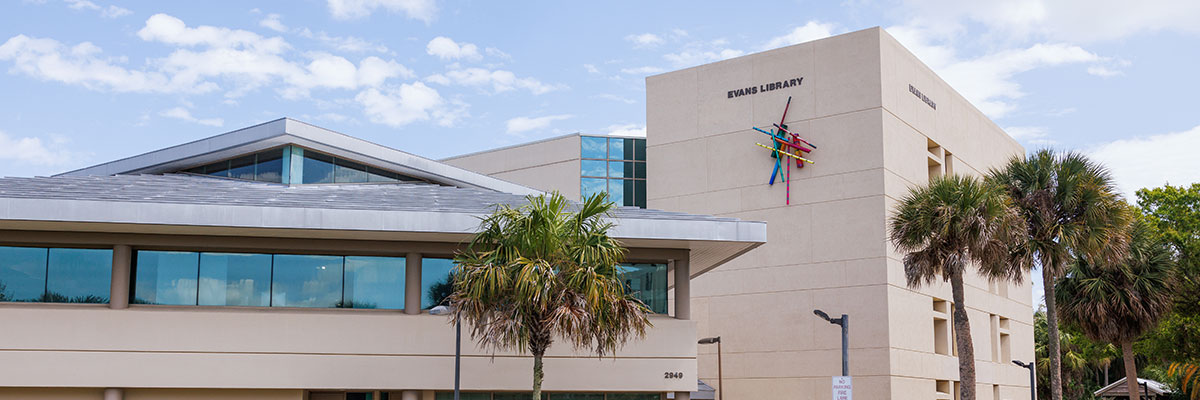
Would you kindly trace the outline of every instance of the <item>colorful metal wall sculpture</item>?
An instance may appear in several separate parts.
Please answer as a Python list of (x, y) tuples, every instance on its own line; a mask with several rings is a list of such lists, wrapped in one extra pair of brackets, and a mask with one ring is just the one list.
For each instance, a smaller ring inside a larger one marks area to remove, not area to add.
[[(791, 98), (789, 95), (781, 120), (778, 124), (772, 124), (774, 128), (769, 131), (756, 127), (752, 129), (772, 137), (772, 146), (754, 143), (771, 151), (771, 157), (776, 158), (768, 185), (773, 185), (778, 177), (784, 182), (787, 188), (785, 202), (790, 205), (790, 165), (793, 158), (797, 168), (803, 168), (805, 163), (813, 164), (814, 162), (804, 157), (808, 153), (812, 152), (817, 146), (801, 138), (796, 134), (789, 131), (785, 122), (788, 109), (790, 105)], [(784, 157), (790, 158), (785, 161)]]

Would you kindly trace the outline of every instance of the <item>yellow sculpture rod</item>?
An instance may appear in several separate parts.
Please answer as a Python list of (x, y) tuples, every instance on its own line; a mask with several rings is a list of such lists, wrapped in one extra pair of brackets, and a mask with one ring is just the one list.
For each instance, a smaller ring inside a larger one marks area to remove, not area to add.
[(815, 164), (815, 162), (783, 151), (779, 151), (774, 148), (758, 143), (754, 143), (759, 146), (776, 152), (808, 163), (811, 164)]

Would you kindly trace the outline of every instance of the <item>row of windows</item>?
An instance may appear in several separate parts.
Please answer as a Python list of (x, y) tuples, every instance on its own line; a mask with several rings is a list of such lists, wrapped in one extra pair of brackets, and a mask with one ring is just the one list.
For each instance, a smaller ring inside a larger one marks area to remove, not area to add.
[(296, 146), (286, 146), (236, 158), (217, 162), (189, 169), (183, 172), (239, 179), (278, 183), (301, 184), (326, 183), (361, 183), (409, 181), (418, 181), (418, 179), (385, 170), (346, 160)]
[[(138, 250), (133, 261), (131, 303), (140, 304), (227, 306), (404, 309), (406, 259), (402, 257), (230, 253)], [(0, 302), (50, 302), (107, 303), (110, 297), (112, 249), (0, 247)], [(667, 314), (667, 264), (621, 264), (626, 287), (655, 313)], [(452, 260), (444, 258), (422, 258), (421, 309), (427, 309), (441, 303), (451, 292)]]
[[(132, 302), (142, 304), (226, 306), (391, 309), (404, 309), (405, 261), (403, 257), (338, 256), (326, 255), (254, 254), (159, 251), (138, 251), (135, 263)], [(422, 309), (427, 309), (441, 302), (450, 293), (450, 273), (454, 265), (450, 259), (424, 258), (422, 262)]]
[(581, 176), (586, 177), (640, 179), (646, 179), (646, 162), (587, 160), (581, 160)]
[(599, 193), (607, 193), (610, 200), (619, 205), (645, 208), (647, 204), (646, 185), (646, 180), (620, 179), (588, 178), (581, 178), (581, 193), (582, 197), (586, 197)]
[(646, 161), (646, 143), (645, 139), (639, 138), (617, 138), (586, 136), (581, 137), (581, 158), (588, 159), (619, 160), (631, 160)]

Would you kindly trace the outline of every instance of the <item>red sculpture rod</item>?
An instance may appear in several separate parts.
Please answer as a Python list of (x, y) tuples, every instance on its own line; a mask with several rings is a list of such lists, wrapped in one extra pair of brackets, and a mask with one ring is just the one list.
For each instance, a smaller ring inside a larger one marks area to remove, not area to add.
[(785, 106), (785, 109), (781, 118), (779, 125), (783, 125), (785, 123), (788, 110), (790, 107), (791, 96), (789, 96), (787, 102)]
[(777, 143), (785, 145), (796, 149), (802, 151), (807, 152), (811, 152), (812, 150), (803, 147), (793, 143), (787, 142), (777, 138), (774, 139)]
[(771, 133), (761, 129), (757, 127), (751, 127), (755, 130), (771, 136), (777, 143), (781, 143), (798, 149), (807, 152), (811, 152), (812, 150), (805, 148), (789, 142), (784, 141), (777, 136)]
[(779, 125), (773, 125), (778, 128), (782, 131), (793, 136), (794, 138), (799, 140), (813, 147), (813, 148), (817, 148), (817, 146), (801, 138), (796, 134), (789, 131), (787, 129), (783, 128)]

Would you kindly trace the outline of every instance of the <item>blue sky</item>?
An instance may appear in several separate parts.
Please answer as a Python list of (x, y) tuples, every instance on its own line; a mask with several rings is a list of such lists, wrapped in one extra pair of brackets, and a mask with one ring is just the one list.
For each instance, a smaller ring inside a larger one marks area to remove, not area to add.
[(1200, 2), (1189, 0), (1126, 1), (1099, 0), (972, 2), (935, 0), (715, 2), (690, 1), (508, 2), (413, 0), (332, 0), (193, 2), (97, 0), (23, 0), (0, 5), (0, 176), (47, 175), (148, 151), (287, 116), (435, 159), (572, 132), (638, 134), (645, 126), (644, 76), (874, 26), (885, 28), (1029, 149), (1047, 146), (1084, 151), (1109, 164), (1126, 193), (1143, 186), (1200, 182), (1200, 101), (1196, 66), (1200, 61)]

